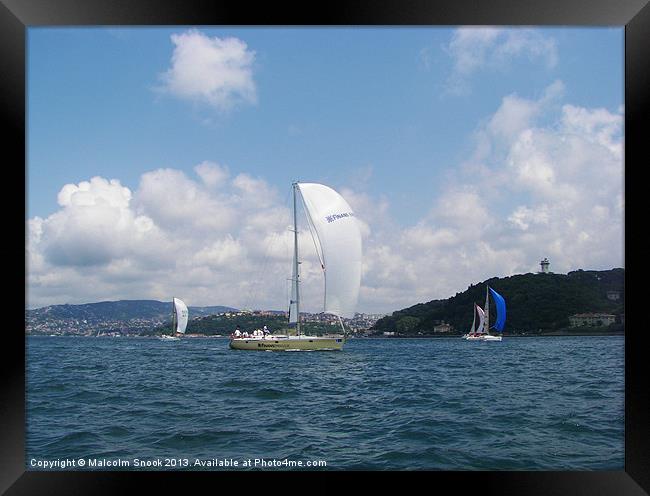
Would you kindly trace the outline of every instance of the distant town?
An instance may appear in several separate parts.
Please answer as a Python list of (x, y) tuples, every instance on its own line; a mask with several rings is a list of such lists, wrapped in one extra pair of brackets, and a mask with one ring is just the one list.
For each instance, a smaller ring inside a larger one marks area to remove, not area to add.
[[(158, 333), (166, 326), (170, 325), (171, 317), (144, 317), (124, 319), (110, 318), (85, 318), (63, 317), (51, 314), (55, 312), (44, 312), (26, 311), (26, 334), (32, 335), (108, 337), (129, 336), (129, 337), (146, 336)], [(268, 319), (274, 322), (281, 320), (288, 321), (288, 313), (279, 311), (247, 310), (236, 310), (216, 313), (208, 316), (202, 315), (189, 320), (187, 332), (187, 337), (196, 337), (208, 335), (220, 335), (220, 332), (200, 333), (192, 332), (193, 323), (197, 324), (207, 319), (211, 319), (219, 323), (220, 331), (229, 335), (234, 329), (240, 319), (245, 318)], [(353, 319), (342, 319), (346, 327), (356, 334), (363, 335), (381, 318), (387, 314), (374, 314), (356, 313)], [(301, 321), (307, 325), (312, 324), (325, 325), (334, 327), (338, 333), (338, 317), (329, 314), (301, 312)]]
[[(356, 313), (352, 319), (341, 319), (351, 334), (358, 337), (429, 337), (463, 335), (472, 325), (472, 307), (485, 299), (487, 285), (498, 288), (508, 301), (508, 322), (504, 335), (551, 335), (622, 334), (625, 328), (624, 269), (618, 268), (601, 271), (576, 270), (565, 274), (550, 273), (548, 258), (540, 261), (541, 269), (537, 274), (530, 273), (490, 279), (470, 286), (464, 291), (444, 300), (433, 300), (387, 314)], [(171, 303), (152, 300), (122, 300), (73, 305), (55, 305), (26, 311), (26, 334), (57, 336), (151, 336), (169, 333), (171, 329)], [(207, 307), (189, 307), (190, 320), (185, 333), (186, 337), (229, 336), (238, 325), (244, 331), (252, 331), (267, 326), (272, 333), (284, 333), (289, 325), (287, 311), (237, 309), (221, 306)], [(300, 312), (303, 331), (313, 335), (341, 333), (338, 317), (329, 314)]]

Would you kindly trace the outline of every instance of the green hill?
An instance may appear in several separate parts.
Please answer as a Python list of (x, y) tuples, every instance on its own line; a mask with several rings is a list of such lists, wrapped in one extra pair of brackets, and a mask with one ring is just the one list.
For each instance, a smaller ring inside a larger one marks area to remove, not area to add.
[[(617, 268), (605, 271), (574, 271), (567, 274), (524, 274), (501, 278), (492, 278), (470, 287), (465, 291), (445, 300), (434, 300), (397, 311), (377, 321), (372, 329), (375, 333), (394, 332), (406, 336), (431, 335), (435, 326), (444, 321), (452, 326), (456, 333), (466, 333), (472, 323), (472, 307), (474, 302), (484, 307), (487, 284), (505, 297), (507, 308), (507, 317), (504, 334), (557, 332), (570, 326), (569, 316), (581, 313), (603, 312), (616, 315), (618, 324), (624, 311), (624, 269)], [(608, 291), (619, 291), (620, 299), (611, 301), (607, 296)], [(491, 298), (490, 322), (496, 318), (494, 305)]]
[[(189, 334), (216, 335), (230, 335), (238, 325), (242, 331), (251, 332), (256, 329), (262, 329), (265, 324), (271, 333), (292, 333), (288, 329), (287, 317), (283, 315), (275, 315), (233, 314), (229, 315), (212, 315), (190, 319), (185, 333)], [(333, 327), (326, 323), (302, 321), (303, 332), (312, 335), (319, 335), (341, 331), (337, 325)], [(155, 335), (168, 332), (171, 327), (171, 320), (151, 329), (144, 334)]]

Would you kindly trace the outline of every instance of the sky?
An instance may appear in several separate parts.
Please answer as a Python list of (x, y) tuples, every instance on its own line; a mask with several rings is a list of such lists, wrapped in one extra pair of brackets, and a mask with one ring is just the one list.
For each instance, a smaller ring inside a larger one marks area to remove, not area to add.
[[(484, 27), (281, 28), (173, 26), (162, 28), (27, 28), (27, 307), (126, 299), (182, 299), (190, 306), (223, 305), (239, 308), (287, 310), (291, 269), (290, 194), (292, 181), (324, 183), (338, 191), (352, 206), (363, 236), (362, 280), (357, 312), (389, 313), (411, 305), (452, 296), (485, 279), (538, 271), (540, 259), (548, 257), (552, 273), (624, 267), (623, 121), (624, 117), (624, 31), (622, 27)], [(322, 275), (307, 229), (301, 230), (303, 311), (322, 312)]]

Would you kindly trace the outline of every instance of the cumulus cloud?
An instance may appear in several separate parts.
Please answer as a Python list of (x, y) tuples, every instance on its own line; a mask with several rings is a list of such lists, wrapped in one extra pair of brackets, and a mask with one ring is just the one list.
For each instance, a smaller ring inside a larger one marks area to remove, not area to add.
[(227, 111), (240, 104), (254, 104), (257, 100), (257, 92), (253, 77), (253, 66), (255, 59), (255, 52), (249, 49), (246, 43), (238, 38), (231, 37), (225, 38), (209, 37), (194, 28), (183, 33), (170, 35), (174, 48), (169, 69), (161, 75), (163, 91), (178, 97), (207, 104), (221, 111)]
[[(401, 225), (391, 216), (391, 205), (385, 197), (367, 193), (364, 183), (337, 188), (354, 210), (363, 234), (362, 284), (358, 309), (367, 312), (388, 312), (417, 303), (454, 295), (479, 280), (538, 270), (538, 261), (547, 256), (555, 273), (578, 269), (606, 269), (623, 265), (623, 109), (588, 108), (564, 102), (563, 84), (557, 81), (536, 97), (506, 95), (474, 132), (474, 148), (433, 192), (427, 214)], [(62, 187), (58, 196), (59, 210), (46, 218), (32, 217), (27, 225), (28, 295), (31, 306), (116, 299), (166, 298), (182, 294), (190, 305), (224, 304), (241, 308), (286, 309), (292, 243), (290, 202), (263, 178), (241, 172), (231, 174), (227, 167), (207, 160), (193, 168), (194, 175), (174, 169), (157, 169), (144, 173), (135, 192), (121, 185), (119, 180), (98, 177)], [(304, 309), (318, 312), (322, 307), (322, 273), (307, 229), (301, 232)]]
[(447, 91), (452, 94), (462, 94), (470, 91), (470, 81), (472, 76), (479, 71), (490, 70), (502, 70), (508, 67), (515, 60), (528, 60), (532, 62), (540, 61), (550, 68), (554, 67), (558, 60), (557, 45), (554, 39), (542, 35), (538, 30), (527, 28), (510, 29), (491, 27), (461, 27), (454, 31), (450, 41), (444, 48), (447, 53), (452, 60), (452, 69), (447, 84)]
[[(510, 95), (504, 97), (499, 107), (476, 131), (476, 147), (473, 154), (439, 195), (428, 217), (406, 232), (410, 244), (435, 255), (436, 272), (452, 283), (448, 291), (461, 290), (472, 282), (498, 275), (506, 275), (537, 270), (539, 260), (547, 255), (552, 261), (554, 271), (563, 272), (580, 268), (605, 269), (623, 265), (623, 222), (622, 197), (623, 169), (622, 142), (623, 110), (590, 109), (567, 104), (558, 106), (562, 85), (557, 81), (537, 100)], [(432, 270), (423, 281), (436, 277)]]
[[(195, 166), (196, 179), (176, 169), (157, 169), (143, 174), (138, 188), (133, 192), (115, 179), (95, 177), (88, 181), (62, 186), (58, 196), (60, 209), (46, 218), (34, 217), (28, 221), (27, 247), (29, 306), (68, 302), (75, 303), (108, 299), (168, 298), (170, 294), (186, 295), (190, 304), (222, 304), (242, 307), (257, 304), (249, 299), (258, 282), (264, 290), (260, 296), (266, 308), (283, 308), (285, 303), (276, 296), (283, 293), (289, 271), (289, 208), (279, 203), (276, 191), (261, 179), (241, 174), (231, 179), (226, 169), (210, 161)], [(275, 280), (262, 274), (265, 257), (281, 264), (266, 269), (277, 272)], [(265, 201), (254, 201), (256, 191), (264, 196)], [(267, 245), (274, 245), (271, 257)]]
[(205, 161), (194, 167), (195, 172), (199, 175), (205, 185), (209, 187), (222, 186), (229, 176), (229, 172), (227, 166), (222, 166), (216, 163), (208, 161)]
[[(225, 232), (233, 225), (236, 215), (228, 198), (223, 195), (215, 194), (203, 185), (189, 178), (181, 171), (167, 168), (148, 172), (142, 176), (139, 189), (135, 196), (135, 206), (138, 211), (147, 212), (156, 224), (167, 229), (177, 229), (181, 232), (194, 231), (210, 231)], [(205, 183), (206, 170), (199, 165), (199, 175)]]
[(113, 259), (127, 256), (131, 253), (134, 240), (152, 230), (153, 225), (148, 217), (137, 215), (129, 209), (131, 198), (130, 190), (122, 186), (118, 180), (109, 180), (99, 177), (95, 177), (88, 181), (65, 185), (58, 194), (58, 202), (62, 209), (46, 219), (33, 222), (37, 233), (33, 241), (42, 244), (42, 255), (51, 263), (58, 265), (101, 265)]
[(551, 270), (561, 273), (579, 269), (606, 269), (623, 266), (623, 164), (622, 145), (623, 107), (613, 111), (563, 103), (565, 85), (557, 80), (536, 98), (527, 98), (521, 95), (506, 95), (492, 113), (483, 120), (474, 133), (474, 148), (436, 191), (427, 214), (410, 225), (398, 225), (390, 219), (390, 204), (381, 211), (366, 206), (379, 205), (379, 199), (349, 191), (352, 206), (357, 205), (369, 227), (364, 242), (364, 263), (360, 307), (369, 310), (386, 311), (453, 295), (477, 281), (539, 270), (539, 261), (546, 256), (551, 260)]

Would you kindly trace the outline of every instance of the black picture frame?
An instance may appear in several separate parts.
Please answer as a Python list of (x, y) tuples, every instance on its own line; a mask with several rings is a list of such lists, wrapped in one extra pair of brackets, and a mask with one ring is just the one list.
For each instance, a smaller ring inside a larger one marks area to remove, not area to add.
[[(3, 72), (0, 82), (3, 104), (5, 173), (20, 171), (20, 163), (25, 164), (24, 175), (15, 174), (16, 181), (24, 180), (26, 196), (26, 103), (25, 99), (26, 29), (33, 26), (124, 25), (376, 25), (488, 25), (625, 26), (625, 220), (626, 316), (631, 332), (625, 337), (625, 470), (615, 472), (580, 471), (570, 472), (480, 472), (352, 473), (352, 477), (362, 477), (374, 486), (393, 478), (407, 482), (414, 478), (427, 489), (453, 491), (480, 490), (482, 494), (502, 494), (641, 495), (650, 492), (650, 446), (648, 432), (650, 416), (650, 376), (643, 336), (645, 332), (640, 316), (642, 285), (646, 271), (638, 255), (646, 242), (628, 236), (632, 231), (632, 220), (645, 212), (642, 193), (643, 181), (635, 181), (649, 164), (645, 122), (650, 114), (648, 95), (650, 87), (650, 7), (647, 0), (493, 0), (480, 2), (475, 0), (395, 0), (331, 1), (318, 5), (303, 4), (284, 7), (269, 3), (219, 3), (202, 0), (171, 1), (167, 0), (2, 0), (0, 7), (0, 47)], [(287, 489), (287, 473), (244, 473), (72, 472), (26, 472), (24, 453), (25, 401), (25, 335), (19, 333), (18, 317), (7, 316), (3, 328), (0, 369), (0, 490), (10, 494), (85, 494), (134, 492), (135, 484), (153, 491), (155, 486), (172, 490), (189, 479), (207, 483), (208, 490), (223, 490), (224, 481), (255, 486), (231, 486), (231, 490), (258, 490), (283, 479), (282, 491)], [(21, 271), (19, 261), (25, 254), (13, 240), (15, 235), (2, 242), (3, 259), (9, 262), (11, 277), (4, 282), (12, 299), (19, 300), (14, 282)], [(320, 476), (326, 484), (318, 489), (337, 489), (340, 479), (349, 477), (349, 472), (290, 473), (296, 489)], [(6, 217), (11, 233), (26, 232), (25, 219), (14, 213)], [(19, 188), (14, 187), (14, 195), (21, 199)], [(5, 204), (6, 211), (12, 211), (12, 205)]]

